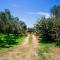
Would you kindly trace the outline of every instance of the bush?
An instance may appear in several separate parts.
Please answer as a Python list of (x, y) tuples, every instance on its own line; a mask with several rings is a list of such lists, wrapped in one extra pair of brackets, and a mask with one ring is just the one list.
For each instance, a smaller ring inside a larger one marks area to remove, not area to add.
[[(9, 34), (9, 36), (4, 34), (3, 34), (1, 35), (0, 36), (0, 47), (3, 48), (8, 48), (15, 44), (18, 44), (18, 40), (20, 36), (20, 35)], [(21, 37), (22, 37), (22, 36), (21, 35)]]
[(18, 34), (17, 36), (5, 36), (5, 43), (11, 45), (11, 44), (15, 44), (18, 43), (17, 40), (19, 38)]

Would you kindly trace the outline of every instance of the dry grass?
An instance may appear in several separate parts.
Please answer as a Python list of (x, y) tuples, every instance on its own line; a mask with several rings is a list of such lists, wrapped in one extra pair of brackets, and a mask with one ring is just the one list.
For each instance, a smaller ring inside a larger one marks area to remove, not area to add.
[(33, 42), (29, 43), (29, 39), (30, 35), (28, 35), (25, 39), (23, 43), (20, 45), (19, 45), (14, 49), (5, 53), (1, 54), (0, 55), (0, 60), (35, 60), (36, 58), (37, 53), (36, 52), (38, 48), (37, 45), (38, 41), (37, 43), (36, 39), (37, 41), (36, 36), (32, 35), (32, 41)]
[(58, 47), (53, 43), (48, 44), (44, 44), (40, 43), (40, 47), (41, 46), (39, 50), (38, 51), (38, 60), (60, 60), (60, 48)]

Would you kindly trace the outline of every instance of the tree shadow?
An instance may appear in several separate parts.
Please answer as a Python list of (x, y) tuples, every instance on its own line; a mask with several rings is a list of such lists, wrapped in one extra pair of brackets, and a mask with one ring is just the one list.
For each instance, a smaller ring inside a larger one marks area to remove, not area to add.
[(57, 42), (52, 39), (47, 37), (48, 38), (40, 38), (39, 37), (38, 42), (41, 43), (45, 44), (50, 43), (48, 44), (53, 43), (55, 42), (55, 43)]

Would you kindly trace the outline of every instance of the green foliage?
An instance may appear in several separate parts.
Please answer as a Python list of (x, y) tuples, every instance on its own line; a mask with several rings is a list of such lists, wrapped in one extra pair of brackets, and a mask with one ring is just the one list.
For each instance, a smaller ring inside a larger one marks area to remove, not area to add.
[[(40, 37), (41, 37), (43, 41), (48, 43), (49, 42), (59, 42), (60, 40), (60, 17), (59, 19), (60, 15), (60, 6), (55, 6), (51, 9), (51, 13), (54, 15), (52, 17), (48, 18), (43, 17), (37, 21), (37, 22), (34, 27), (35, 28), (35, 32), (38, 33), (40, 39)], [(60, 46), (60, 43), (56, 44), (58, 45), (59, 44)]]
[(0, 47), (4, 47), (3, 48), (7, 47), (8, 48), (13, 45), (16, 45), (20, 40), (17, 39), (22, 39), (20, 38), (24, 35), (26, 35), (27, 26), (26, 25), (23, 21), (20, 21), (18, 17), (14, 17), (9, 10), (10, 9), (5, 9), (4, 11), (0, 11)]
[(19, 42), (15, 42), (18, 40), (15, 39), (18, 39), (17, 36), (5, 36), (5, 43), (9, 45), (11, 44), (15, 44)]
[(29, 28), (28, 27), (27, 32), (30, 33), (34, 32), (34, 29), (33, 28)]
[(60, 17), (60, 5), (55, 5), (51, 8), (51, 12), (53, 16), (57, 18)]
[(9, 10), (7, 9), (3, 10), (5, 11), (0, 12), (0, 33), (6, 34), (10, 35), (8, 34), (16, 34), (14, 35), (19, 34), (25, 34), (26, 32), (27, 27), (25, 23), (22, 21), (20, 21), (18, 17), (16, 17), (12, 16)]
[(44, 39), (42, 40), (50, 41), (48, 40), (52, 40), (51, 37), (50, 37), (48, 32), (52, 29), (54, 25), (52, 21), (51, 22), (51, 18), (41, 18), (37, 23), (35, 26), (36, 31), (38, 32), (40, 37)]
[(9, 34), (9, 36), (5, 34), (6, 35), (2, 34), (2, 36), (0, 33), (0, 47), (3, 48), (8, 48), (12, 46), (13, 45), (15, 45), (19, 43), (18, 39), (21, 39), (23, 37), (19, 35)]

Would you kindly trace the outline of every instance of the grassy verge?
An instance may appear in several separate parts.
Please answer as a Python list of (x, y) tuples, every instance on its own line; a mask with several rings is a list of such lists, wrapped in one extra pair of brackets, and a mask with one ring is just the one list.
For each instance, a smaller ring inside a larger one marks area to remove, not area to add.
[[(18, 46), (20, 44), (21, 44), (26, 36), (17, 36), (16, 38), (17, 40), (15, 41), (19, 43), (15, 44), (11, 44), (10, 46), (12, 46), (8, 48), (4, 48), (0, 47), (0, 53), (8, 52), (8, 51), (12, 50)], [(7, 35), (2, 35), (4, 34), (0, 35), (1, 39), (6, 40), (3, 38)], [(12, 35), (11, 35), (9, 36), (14, 36)], [(9, 38), (9, 37), (8, 36), (8, 38)], [(12, 38), (11, 37), (11, 39), (12, 39)]]
[(19, 44), (21, 44), (24, 40), (26, 36), (21, 36), (18, 40)]
[(39, 40), (40, 42), (39, 41), (40, 45), (40, 50), (39, 48), (38, 53), (39, 59), (37, 60), (48, 60), (46, 58), (48, 53), (49, 54), (51, 52), (51, 48), (52, 50), (55, 46), (56, 47), (55, 43), (47, 43), (41, 42), (41, 39)]

